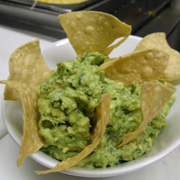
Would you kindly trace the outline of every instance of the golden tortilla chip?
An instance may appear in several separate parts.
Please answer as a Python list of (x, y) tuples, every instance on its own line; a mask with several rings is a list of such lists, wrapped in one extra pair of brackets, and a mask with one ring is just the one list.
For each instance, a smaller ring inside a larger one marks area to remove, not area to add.
[(166, 37), (165, 33), (153, 33), (149, 35), (148, 35), (142, 39), (142, 40), (137, 46), (135, 50), (136, 51), (137, 51), (150, 48), (156, 48), (165, 52), (169, 53), (170, 55), (170, 57), (168, 65), (166, 69), (162, 75), (160, 76), (159, 80), (171, 81), (176, 80), (180, 78), (180, 53), (177, 51), (171, 48), (168, 43), (166, 39)]
[(177, 89), (171, 85), (164, 85), (159, 83), (151, 82), (145, 82), (142, 87), (141, 92), (141, 106), (142, 110), (143, 120), (140, 126), (137, 130), (132, 132), (125, 135), (122, 142), (118, 147), (120, 147), (126, 144), (127, 144), (133, 140), (136, 139), (137, 136), (144, 131), (149, 123), (159, 114), (161, 110), (172, 95), (175, 91)]
[(11, 88), (18, 93), (19, 96), (22, 103), (23, 117), (23, 134), (21, 142), (21, 147), (19, 156), (17, 162), (17, 166), (19, 167), (24, 161), (26, 157), (34, 153), (40, 149), (43, 145), (43, 141), (39, 134), (38, 125), (39, 118), (39, 114), (37, 105), (38, 97), (36, 93), (26, 85), (26, 84), (15, 81), (11, 81), (5, 80), (4, 81), (0, 81), (1, 84), (5, 84), (7, 87)]
[[(60, 23), (65, 31), (70, 42), (76, 52), (79, 56), (86, 52), (92, 52), (97, 51), (103, 54), (104, 54), (108, 55), (112, 50), (118, 46), (124, 41), (125, 41), (130, 34), (131, 32), (131, 26), (128, 25), (120, 21), (120, 20), (113, 16), (109, 14), (101, 12), (89, 11), (80, 11), (78, 12), (74, 12), (63, 14), (58, 16)], [(117, 38), (121, 38), (121, 39), (111, 46), (110, 46)]]
[[(15, 50), (15, 51), (11, 56), (9, 60), (9, 70), (10, 74), (8, 78), (8, 80), (16, 81), (21, 82), (26, 84), (34, 90), (34, 92), (37, 92), (40, 86), (40, 84), (47, 80), (50, 74), (50, 71), (43, 58), (41, 54), (41, 53), (38, 40), (35, 40), (24, 45)], [(21, 100), (16, 91), (7, 86), (5, 90), (4, 100)]]
[(96, 109), (96, 116), (95, 114), (96, 119), (96, 123), (93, 134), (93, 139), (91, 144), (89, 145), (77, 155), (73, 157), (68, 159), (65, 161), (61, 162), (54, 167), (53, 169), (42, 171), (36, 171), (37, 174), (43, 174), (60, 171), (67, 169), (75, 165), (91, 153), (98, 145), (101, 139), (101, 138), (105, 132), (109, 119), (109, 110), (110, 106), (111, 98), (109, 94), (103, 94), (102, 96), (102, 100), (101, 102)]
[(159, 76), (163, 73), (167, 66), (169, 58), (169, 54), (166, 53), (156, 49), (148, 49), (140, 51), (131, 53), (118, 58), (113, 58), (112, 61), (109, 60), (101, 65), (98, 70), (104, 70), (109, 78), (110, 78), (116, 81), (120, 81), (124, 83), (126, 87), (127, 86), (131, 86), (132, 82), (136, 82), (141, 83), (145, 81), (149, 81), (157, 79), (159, 79)]

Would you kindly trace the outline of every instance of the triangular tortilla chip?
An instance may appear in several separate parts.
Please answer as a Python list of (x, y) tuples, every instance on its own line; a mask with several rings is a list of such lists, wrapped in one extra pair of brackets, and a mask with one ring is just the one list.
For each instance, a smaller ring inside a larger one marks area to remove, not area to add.
[[(34, 40), (36, 41), (29, 42), (20, 47), (14, 51), (9, 60), (9, 68), (10, 76), (9, 74), (8, 80), (21, 82), (26, 84), (36, 92), (39, 90), (40, 84), (47, 80), (50, 75), (50, 71), (41, 54), (41, 51), (39, 45), (39, 40)], [(6, 87), (4, 97), (5, 100), (20, 100), (16, 91), (10, 88), (11, 87)]]
[[(76, 52), (79, 56), (86, 52), (92, 52), (97, 51), (103, 54), (104, 54), (108, 55), (112, 50), (118, 46), (130, 35), (131, 31), (131, 26), (128, 25), (120, 21), (120, 20), (113, 16), (109, 14), (101, 12), (89, 11), (76, 11), (78, 12), (74, 12), (63, 14), (58, 16), (60, 23), (65, 31), (70, 42)], [(115, 45), (110, 46), (114, 41), (119, 38), (123, 38), (114, 44)]]
[(40, 149), (43, 145), (43, 141), (39, 134), (38, 124), (39, 118), (39, 113), (37, 104), (38, 98), (37, 94), (30, 88), (24, 83), (19, 82), (15, 81), (10, 81), (6, 80), (4, 81), (0, 81), (1, 84), (5, 84), (7, 87), (11, 88), (18, 93), (20, 99), (22, 104), (23, 116), (23, 134), (21, 142), (21, 147), (19, 156), (17, 162), (17, 166), (19, 167), (24, 161), (26, 157), (34, 153)]
[(169, 54), (168, 54), (157, 49), (148, 49), (140, 51), (131, 53), (118, 58), (114, 58), (111, 60), (109, 60), (101, 65), (98, 70), (104, 70), (109, 78), (110, 78), (116, 81), (120, 81), (124, 83), (126, 87), (127, 86), (131, 86), (132, 82), (134, 82), (141, 83), (145, 81), (149, 81), (157, 79), (159, 79), (159, 76), (163, 73), (166, 68), (168, 64), (169, 58)]
[(148, 35), (145, 37), (140, 42), (137, 46), (135, 50), (136, 51), (137, 51), (150, 48), (155, 48), (165, 52), (169, 53), (170, 57), (168, 65), (164, 72), (160, 77), (159, 80), (171, 81), (176, 80), (180, 78), (180, 53), (177, 51), (171, 48), (168, 43), (166, 39), (166, 37), (165, 33), (153, 33), (149, 35)]
[(126, 144), (127, 144), (133, 140), (136, 139), (137, 136), (144, 131), (149, 123), (159, 114), (161, 110), (172, 95), (175, 91), (176, 90), (175, 87), (169, 84), (167, 86), (166, 84), (164, 85), (159, 83), (151, 82), (145, 82), (142, 87), (141, 92), (141, 105), (143, 117), (143, 120), (140, 126), (137, 130), (127, 134), (123, 137), (123, 141), (122, 142), (118, 147), (120, 147)]

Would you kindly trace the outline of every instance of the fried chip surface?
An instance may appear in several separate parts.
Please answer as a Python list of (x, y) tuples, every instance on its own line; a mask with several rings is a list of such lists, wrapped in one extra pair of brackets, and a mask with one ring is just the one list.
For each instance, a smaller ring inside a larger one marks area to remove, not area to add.
[(99, 67), (99, 70), (104, 70), (109, 78), (110, 78), (116, 81), (120, 81), (124, 83), (126, 87), (127, 86), (131, 86), (132, 82), (134, 82), (141, 83), (145, 81), (149, 81), (157, 79), (159, 79), (160, 74), (162, 74), (166, 68), (168, 64), (169, 58), (169, 54), (168, 54), (157, 49), (147, 49), (140, 51), (131, 53), (118, 58), (113, 58), (112, 61), (109, 60), (103, 64)]
[(65, 161), (61, 162), (54, 167), (53, 169), (42, 171), (36, 171), (37, 174), (43, 174), (60, 171), (67, 169), (75, 165), (91, 153), (98, 145), (101, 139), (101, 138), (105, 132), (109, 119), (109, 110), (110, 106), (111, 98), (109, 94), (103, 94), (102, 96), (102, 100), (101, 102), (96, 109), (96, 113), (95, 118), (96, 124), (94, 128), (93, 137), (92, 143), (89, 145), (77, 155), (73, 157), (68, 159)]
[[(78, 56), (79, 56), (86, 52), (90, 52), (97, 51), (103, 54), (104, 54), (108, 55), (112, 50), (118, 46), (130, 35), (131, 31), (131, 26), (128, 25), (120, 21), (120, 20), (113, 16), (109, 14), (101, 12), (89, 11), (76, 11), (78, 12), (74, 12), (63, 14), (58, 16), (60, 24), (61, 24), (67, 35), (71, 44), (75, 50)], [(122, 38), (112, 46), (110, 46), (117, 38)]]
[(137, 46), (135, 50), (136, 51), (137, 51), (149, 48), (156, 48), (162, 51), (169, 53), (170, 57), (168, 65), (166, 69), (162, 75), (160, 76), (159, 80), (171, 81), (176, 80), (180, 78), (180, 53), (177, 51), (171, 48), (168, 43), (166, 39), (166, 37), (165, 33), (153, 33), (149, 35), (148, 35), (141, 40), (140, 42)]
[[(37, 92), (40, 86), (40, 84), (47, 80), (50, 74), (50, 71), (43, 58), (41, 54), (41, 51), (39, 45), (39, 40), (34, 40), (36, 41), (29, 42), (20, 47), (14, 51), (9, 60), (9, 70), (10, 76), (9, 74), (8, 80), (21, 82), (26, 84), (34, 90), (34, 92)], [(20, 98), (18, 95), (18, 93), (14, 90), (7, 86), (5, 90), (4, 100), (20, 100)]]
[(169, 84), (167, 86), (166, 84), (164, 85), (159, 83), (151, 82), (145, 82), (142, 87), (141, 92), (141, 106), (142, 110), (143, 120), (140, 126), (137, 130), (132, 132), (125, 135), (122, 142), (118, 147), (120, 147), (126, 144), (127, 144), (133, 140), (136, 139), (137, 136), (145, 130), (148, 124), (149, 123), (159, 114), (161, 110), (172, 95), (175, 91), (176, 90), (175, 87)]
[(17, 92), (22, 104), (23, 118), (23, 134), (21, 142), (21, 147), (19, 156), (17, 162), (17, 166), (19, 167), (24, 161), (26, 157), (34, 153), (40, 149), (43, 145), (43, 141), (39, 134), (38, 124), (39, 118), (39, 114), (37, 104), (38, 99), (37, 94), (24, 83), (13, 81), (3, 80), (5, 81), (0, 81), (1, 84), (5, 84), (7, 87), (11, 88), (15, 91)]

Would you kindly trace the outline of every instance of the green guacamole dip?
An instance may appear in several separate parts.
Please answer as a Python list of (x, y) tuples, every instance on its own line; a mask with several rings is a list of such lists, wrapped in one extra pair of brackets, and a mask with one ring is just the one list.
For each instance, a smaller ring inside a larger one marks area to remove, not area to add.
[(38, 105), (41, 116), (39, 123), (40, 133), (44, 138), (45, 142), (44, 146), (41, 150), (56, 159), (63, 161), (77, 154), (85, 148), (91, 141), (92, 120), (94, 115), (95, 109), (101, 100), (101, 95), (105, 93), (111, 93), (111, 100), (109, 120), (105, 133), (96, 149), (88, 156), (77, 164), (78, 167), (101, 168), (110, 167), (124, 162), (133, 160), (149, 152), (152, 145), (153, 140), (157, 137), (161, 130), (165, 127), (167, 123), (164, 117), (168, 114), (171, 103), (173, 103), (174, 95), (164, 107), (161, 112), (148, 126), (144, 132), (139, 135), (136, 139), (128, 144), (118, 148), (117, 147), (122, 140), (124, 135), (137, 129), (142, 121), (142, 114), (140, 106), (140, 98), (141, 84), (133, 83), (132, 87), (124, 87), (124, 84), (120, 82), (116, 82), (108, 78), (103, 71), (98, 72), (98, 66), (102, 64), (108, 57), (97, 52), (92, 53), (85, 53), (82, 57), (78, 57), (72, 61), (57, 63), (57, 70), (52, 71), (52, 74), (48, 81), (42, 84), (40, 88)]

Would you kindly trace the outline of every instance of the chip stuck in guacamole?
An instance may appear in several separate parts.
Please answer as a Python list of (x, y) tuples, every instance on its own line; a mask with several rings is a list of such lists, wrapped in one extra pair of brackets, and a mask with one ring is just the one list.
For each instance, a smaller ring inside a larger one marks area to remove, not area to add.
[[(38, 40), (30, 42), (18, 48), (11, 57), (10, 62), (10, 75), (7, 81), (0, 81), (1, 84), (6, 84), (6, 99), (11, 100), (20, 100), (22, 104), (26, 108), (23, 112), (23, 140), (21, 144), (21, 149), (19, 157), (22, 157), (18, 164), (19, 167), (27, 156), (39, 150), (59, 161), (57, 165), (50, 170), (40, 171), (36, 171), (37, 174), (44, 174), (52, 172), (62, 171), (74, 166), (84, 168), (109, 168), (130, 161), (134, 160), (149, 152), (156, 138), (166, 126), (167, 122), (165, 119), (175, 98), (174, 93), (177, 89), (166, 80), (174, 80), (179, 78), (179, 74), (174, 71), (172, 79), (170, 74), (173, 60), (173, 68), (178, 61), (175, 58), (178, 52), (174, 52), (167, 47), (163, 49), (159, 48), (160, 44), (156, 47), (149, 45), (149, 38), (144, 38), (134, 51), (128, 54), (114, 58), (110, 58), (113, 50), (127, 39), (131, 31), (131, 27), (109, 14), (92, 11), (83, 11), (77, 12), (69, 13), (58, 16), (59, 20), (67, 35), (72, 46), (77, 54), (77, 58), (57, 63), (57, 68), (50, 71), (41, 55)], [(27, 113), (34, 127), (34, 134), (29, 134)], [(166, 75), (167, 79), (162, 78), (167, 69), (170, 69)], [(28, 151), (29, 146), (32, 146), (30, 154)], [(34, 67), (34, 71), (29, 71), (30, 67)], [(28, 108), (34, 113), (28, 114)], [(176, 69), (176, 71), (180, 71), (179, 65)], [(75, 31), (72, 30), (72, 26), (76, 27)], [(33, 143), (33, 136), (37, 143)], [(14, 86), (15, 93), (11, 90)], [(20, 60), (15, 57), (21, 57)], [(26, 139), (29, 144), (25, 143)], [(147, 48), (144, 44), (148, 44)], [(22, 96), (18, 95), (22, 92)]]

